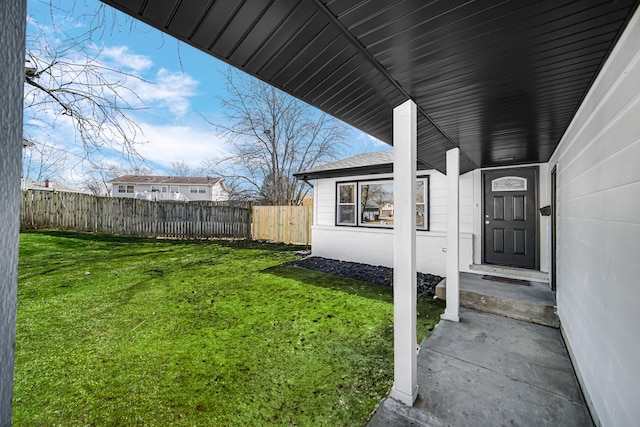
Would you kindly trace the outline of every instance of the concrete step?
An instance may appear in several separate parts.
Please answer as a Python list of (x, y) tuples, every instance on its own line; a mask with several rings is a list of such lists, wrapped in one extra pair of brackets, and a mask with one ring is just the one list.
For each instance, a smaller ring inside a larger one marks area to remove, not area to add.
[(494, 276), (524, 280), (528, 280), (545, 283), (549, 282), (549, 273), (535, 270), (520, 268), (483, 264), (482, 265), (474, 264), (469, 266), (471, 272), (479, 274), (486, 274)]
[[(460, 273), (460, 306), (515, 319), (557, 328), (559, 327), (559, 320), (557, 316), (555, 299), (547, 284), (538, 282), (523, 280), (516, 283), (506, 283), (497, 278), (490, 279), (489, 276), (483, 276), (467, 273)], [(436, 288), (436, 297), (446, 300), (446, 278)]]

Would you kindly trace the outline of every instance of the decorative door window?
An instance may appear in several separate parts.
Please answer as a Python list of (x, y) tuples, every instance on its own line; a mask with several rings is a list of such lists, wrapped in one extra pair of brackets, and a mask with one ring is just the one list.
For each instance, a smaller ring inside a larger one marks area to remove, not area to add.
[(521, 177), (509, 176), (495, 179), (492, 182), (492, 191), (527, 191), (527, 179)]

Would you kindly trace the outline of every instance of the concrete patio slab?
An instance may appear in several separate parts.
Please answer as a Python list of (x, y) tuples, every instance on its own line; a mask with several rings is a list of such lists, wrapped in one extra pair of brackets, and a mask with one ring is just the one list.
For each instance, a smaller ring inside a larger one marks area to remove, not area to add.
[(442, 321), (427, 340), (422, 343), (418, 361), (419, 396), (412, 408), (388, 398), (380, 406), (367, 426), (494, 426), (507, 425), (530, 426), (588, 426), (593, 425), (559, 330), (552, 328), (468, 309), (461, 309), (461, 323)]

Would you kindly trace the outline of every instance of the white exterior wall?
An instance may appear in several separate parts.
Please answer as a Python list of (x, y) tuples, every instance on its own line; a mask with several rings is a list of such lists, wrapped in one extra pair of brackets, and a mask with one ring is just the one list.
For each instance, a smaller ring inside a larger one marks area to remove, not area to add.
[(225, 201), (229, 200), (229, 192), (223, 188), (222, 183), (218, 182), (210, 189), (211, 193), (211, 199), (209, 200), (216, 201)]
[(0, 63), (2, 71), (0, 75), (0, 111), (0, 129), (2, 129), (2, 142), (0, 146), (0, 185), (2, 189), (0, 196), (0, 425), (11, 425), (13, 380), (14, 372), (17, 297), (18, 283), (18, 264), (20, 217), (20, 180), (22, 145), (23, 94), (25, 55), (25, 29), (27, 5), (25, 0), (3, 0), (0, 4)]
[(640, 334), (637, 327), (640, 297), (640, 9), (635, 15), (590, 91), (549, 163), (549, 173), (556, 165), (558, 182), (557, 287), (558, 312), (564, 333), (593, 412), (603, 426), (636, 426), (640, 417)]
[[(336, 183), (363, 180), (392, 178), (391, 173), (382, 175), (316, 180), (314, 187), (314, 225), (312, 231), (312, 250), (314, 256), (393, 267), (393, 229), (366, 227), (335, 226), (336, 202)], [(417, 271), (445, 276), (447, 243), (446, 236), (446, 207), (447, 201), (446, 176), (436, 171), (420, 171), (418, 176), (429, 175), (430, 197), (430, 231), (417, 231)], [(460, 260), (460, 271), (469, 271), (469, 265), (473, 263), (473, 179), (471, 173), (462, 175), (460, 182), (461, 203), (460, 208), (461, 217)]]

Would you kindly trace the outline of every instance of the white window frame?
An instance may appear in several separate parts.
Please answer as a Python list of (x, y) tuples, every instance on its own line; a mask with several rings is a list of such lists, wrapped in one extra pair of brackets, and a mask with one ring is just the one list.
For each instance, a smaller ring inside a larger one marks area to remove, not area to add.
[(179, 186), (170, 186), (169, 189), (170, 193), (180, 193), (180, 191)]
[[(381, 228), (392, 229), (394, 225), (369, 223), (362, 221), (361, 194), (361, 189), (363, 185), (378, 184), (386, 183), (393, 184), (393, 179), (373, 179), (369, 180), (361, 180), (341, 182), (336, 182), (336, 196), (335, 225), (340, 226), (370, 228)], [(350, 203), (340, 203), (340, 188), (343, 186), (354, 186), (355, 196), (355, 220), (353, 223), (345, 222), (339, 222), (339, 214), (341, 206), (354, 205)], [(430, 227), (430, 205), (429, 200), (430, 184), (429, 186), (430, 179), (429, 175), (425, 175), (416, 177), (416, 181), (420, 181), (424, 183), (423, 188), (423, 202), (419, 203), (416, 199), (416, 216), (418, 213), (418, 205), (423, 207), (424, 222), (423, 226), (416, 225), (416, 229), (422, 231), (429, 231)]]
[(126, 193), (127, 187), (126, 185), (118, 185), (118, 193)]
[(135, 186), (133, 185), (127, 185), (126, 187), (126, 191), (128, 194), (132, 194), (135, 193)]
[[(348, 183), (338, 183), (336, 187), (336, 225), (354, 226), (357, 225), (358, 212), (357, 205), (358, 198), (357, 191), (357, 185), (353, 181)], [(340, 207), (348, 207), (350, 206), (353, 208), (354, 212), (353, 222), (345, 222), (347, 221), (340, 222)], [(353, 201), (351, 202), (341, 202), (341, 187), (352, 187)]]
[(152, 185), (151, 188), (151, 192), (155, 193), (160, 192), (160, 186), (156, 185)]
[[(417, 177), (417, 184), (422, 181), (423, 187), (422, 202), (418, 202), (418, 190), (416, 187), (416, 228), (419, 230), (429, 230), (429, 198), (429, 177), (428, 176), (424, 177)], [(422, 211), (424, 219), (423, 225), (419, 226), (417, 221), (418, 207), (420, 205), (422, 205)]]

